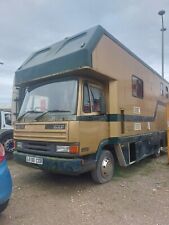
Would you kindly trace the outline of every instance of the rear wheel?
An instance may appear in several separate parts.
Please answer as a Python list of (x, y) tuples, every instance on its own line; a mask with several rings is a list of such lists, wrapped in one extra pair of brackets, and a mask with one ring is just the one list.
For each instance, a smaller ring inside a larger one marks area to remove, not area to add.
[(101, 184), (111, 181), (114, 174), (114, 160), (113, 156), (111, 152), (107, 150), (104, 150), (101, 154), (97, 162), (96, 168), (91, 173), (91, 175), (94, 181)]

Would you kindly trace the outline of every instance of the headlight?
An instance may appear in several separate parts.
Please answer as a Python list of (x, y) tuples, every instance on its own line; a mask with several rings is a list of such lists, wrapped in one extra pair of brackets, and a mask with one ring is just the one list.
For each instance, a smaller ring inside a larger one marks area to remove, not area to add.
[(16, 142), (16, 148), (22, 148), (22, 142)]
[(58, 146), (60, 145), (56, 146), (56, 152), (61, 153), (66, 153), (77, 154), (79, 151), (79, 146), (78, 145), (66, 146)]
[(56, 146), (56, 151), (58, 152), (62, 152), (69, 153), (69, 150), (70, 146)]

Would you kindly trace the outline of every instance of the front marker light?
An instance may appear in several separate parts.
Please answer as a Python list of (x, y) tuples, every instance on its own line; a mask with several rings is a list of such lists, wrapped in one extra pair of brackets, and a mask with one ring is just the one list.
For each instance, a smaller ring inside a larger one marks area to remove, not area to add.
[(69, 152), (73, 154), (75, 154), (79, 153), (79, 146), (75, 145), (71, 145), (73, 146), (70, 146), (70, 148)]

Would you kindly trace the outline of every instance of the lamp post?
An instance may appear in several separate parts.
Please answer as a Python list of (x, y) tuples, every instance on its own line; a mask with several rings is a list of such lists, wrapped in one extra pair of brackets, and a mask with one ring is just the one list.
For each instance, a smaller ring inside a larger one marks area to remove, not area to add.
[(162, 48), (161, 52), (162, 56), (161, 54), (162, 58), (162, 76), (164, 79), (164, 32), (166, 31), (166, 27), (165, 29), (164, 26), (163, 15), (165, 14), (165, 10), (161, 10), (157, 13), (161, 16), (162, 22), (162, 26), (161, 30), (162, 34)]

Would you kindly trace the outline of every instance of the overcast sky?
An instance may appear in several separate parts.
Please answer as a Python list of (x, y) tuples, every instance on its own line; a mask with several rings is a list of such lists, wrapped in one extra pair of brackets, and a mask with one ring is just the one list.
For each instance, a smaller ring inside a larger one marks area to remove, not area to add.
[(168, 30), (165, 33), (165, 78), (169, 81), (169, 0), (94, 0), (0, 0), (0, 62), (4, 62), (4, 65), (0, 65), (0, 105), (6, 105), (10, 106), (11, 101), (13, 77), (16, 70), (31, 53), (56, 42), (68, 36), (70, 36), (96, 25), (100, 24), (109, 32), (144, 61), (161, 74), (161, 19), (157, 12), (164, 8), (166, 12), (164, 19), (165, 26)]

